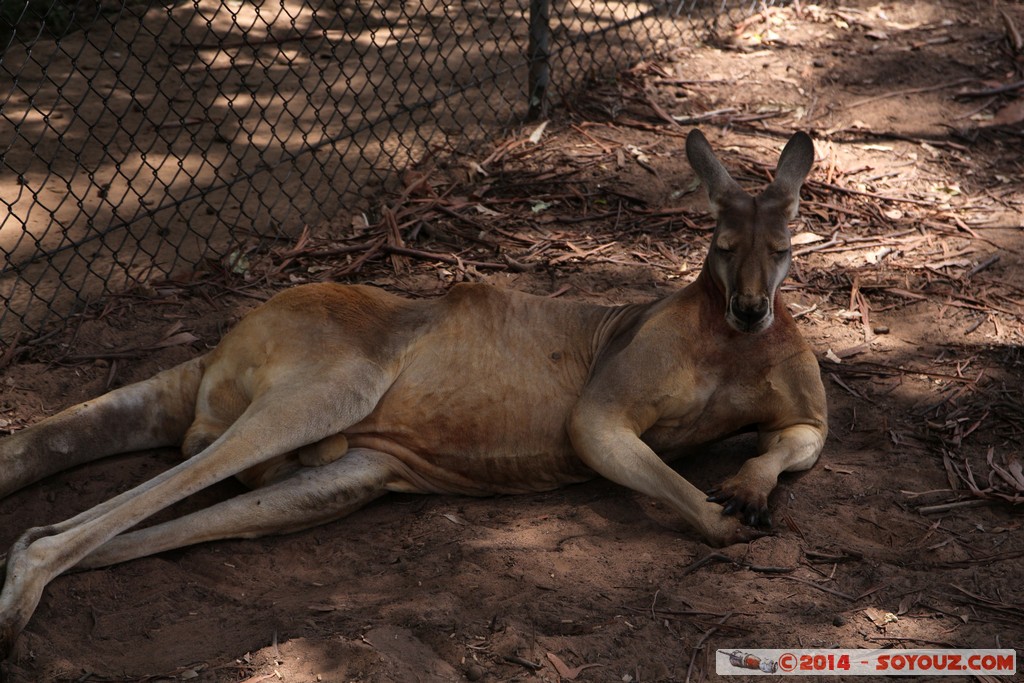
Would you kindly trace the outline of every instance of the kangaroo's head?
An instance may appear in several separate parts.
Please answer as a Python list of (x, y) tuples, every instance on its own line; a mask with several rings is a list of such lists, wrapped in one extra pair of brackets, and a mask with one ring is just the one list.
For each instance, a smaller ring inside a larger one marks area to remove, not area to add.
[(739, 332), (756, 333), (767, 329), (774, 322), (774, 300), (777, 289), (787, 274), (791, 259), (791, 244), (788, 223), (797, 213), (800, 188), (814, 161), (814, 146), (809, 136), (801, 132), (794, 134), (781, 153), (774, 180), (762, 193), (754, 197), (746, 193), (733, 179), (714, 155), (706, 138), (699, 130), (694, 130), (687, 136), (686, 149), (689, 162), (707, 190), (711, 212), (718, 220), (704, 267), (705, 276), (711, 278), (723, 296), (728, 324)]

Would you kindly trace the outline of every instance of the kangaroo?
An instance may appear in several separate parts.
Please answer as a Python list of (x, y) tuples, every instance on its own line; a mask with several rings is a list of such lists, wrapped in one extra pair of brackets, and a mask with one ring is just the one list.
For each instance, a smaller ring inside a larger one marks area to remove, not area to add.
[[(311, 284), (286, 290), (250, 313), (208, 354), (73, 407), (0, 440), (0, 497), (63, 469), (116, 453), (181, 445), (183, 462), (138, 486), (59, 524), (29, 529), (10, 548), (0, 603), (0, 655), (5, 657), (30, 618), (47, 583), (67, 569), (100, 567), (199, 542), (291, 532), (339, 519), (389, 491), (483, 495), (544, 491), (599, 475), (666, 503), (710, 544), (719, 546), (751, 540), (769, 522), (767, 502), (781, 472), (806, 470), (816, 462), (827, 435), (826, 399), (818, 364), (777, 292), (792, 258), (788, 222), (796, 215), (800, 188), (814, 161), (814, 145), (804, 132), (793, 135), (779, 157), (775, 180), (757, 197), (746, 194), (716, 158), (703, 134), (694, 129), (685, 141), (688, 160), (703, 183), (717, 224), (702, 270), (694, 282), (662, 299), (639, 305), (604, 306), (550, 299), (479, 285), (458, 285), (440, 299), (408, 300), (365, 285)], [(680, 452), (747, 429), (758, 430), (758, 453), (707, 496), (666, 464)], [(152, 514), (222, 479), (237, 476), (251, 491), (171, 521), (128, 532)]]

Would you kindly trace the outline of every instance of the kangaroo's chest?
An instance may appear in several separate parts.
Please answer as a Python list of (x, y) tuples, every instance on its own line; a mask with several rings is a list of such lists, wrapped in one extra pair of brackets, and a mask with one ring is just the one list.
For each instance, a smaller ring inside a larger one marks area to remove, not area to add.
[(784, 395), (771, 379), (769, 359), (755, 355), (739, 356), (729, 363), (701, 364), (697, 358), (690, 371), (679, 378), (672, 395), (662, 401), (658, 419), (641, 436), (656, 452), (667, 453), (715, 441), (766, 421), (784, 403)]

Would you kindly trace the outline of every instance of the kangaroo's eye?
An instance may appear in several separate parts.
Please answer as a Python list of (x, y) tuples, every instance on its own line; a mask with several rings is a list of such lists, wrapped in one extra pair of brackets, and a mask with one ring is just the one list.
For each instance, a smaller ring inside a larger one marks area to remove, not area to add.
[(790, 253), (791, 250), (789, 248), (785, 248), (787, 249), (775, 250), (771, 253), (775, 258), (779, 258), (779, 259), (787, 257)]

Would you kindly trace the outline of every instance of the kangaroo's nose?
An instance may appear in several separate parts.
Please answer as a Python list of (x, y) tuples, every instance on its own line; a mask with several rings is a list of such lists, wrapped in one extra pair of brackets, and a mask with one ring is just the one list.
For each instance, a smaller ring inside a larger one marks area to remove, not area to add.
[(732, 298), (731, 307), (733, 315), (746, 331), (755, 328), (765, 319), (769, 312), (769, 302), (767, 297), (761, 296), (737, 295)]

